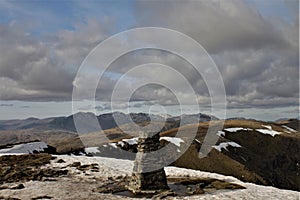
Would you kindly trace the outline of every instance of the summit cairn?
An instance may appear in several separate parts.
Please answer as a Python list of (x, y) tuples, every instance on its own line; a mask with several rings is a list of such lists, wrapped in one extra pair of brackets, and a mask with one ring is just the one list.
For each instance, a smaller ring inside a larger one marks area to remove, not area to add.
[[(136, 194), (153, 194), (168, 190), (169, 188), (167, 182), (166, 175), (164, 169), (158, 166), (163, 166), (163, 161), (161, 157), (158, 158), (153, 156), (154, 155), (149, 153), (156, 151), (160, 149), (159, 133), (154, 133), (156, 134), (151, 133), (147, 134), (148, 133), (141, 133), (138, 140), (138, 144), (137, 148), (138, 150), (135, 161), (131, 180), (128, 187), (129, 190)], [(152, 169), (157, 169), (154, 171), (150, 170)]]

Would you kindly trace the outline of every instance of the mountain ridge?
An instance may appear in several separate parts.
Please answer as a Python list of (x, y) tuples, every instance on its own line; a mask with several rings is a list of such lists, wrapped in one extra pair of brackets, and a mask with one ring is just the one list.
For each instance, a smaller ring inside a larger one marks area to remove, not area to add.
[(145, 113), (131, 113), (127, 114), (120, 112), (107, 113), (96, 115), (90, 112), (79, 112), (72, 115), (46, 118), (41, 119), (32, 117), (22, 120), (0, 120), (0, 130), (20, 130), (29, 129), (33, 128), (39, 130), (62, 130), (76, 132), (76, 128), (74, 122), (74, 115), (77, 115), (79, 117), (89, 119), (89, 117), (97, 117), (99, 123), (103, 131), (104, 130), (112, 128), (118, 126), (114, 118), (117, 118), (119, 126), (120, 125), (133, 122), (138, 123), (152, 120), (155, 121), (168, 121), (172, 122), (179, 121), (181, 117), (187, 123), (199, 118), (199, 121), (208, 121), (214, 119), (218, 119), (216, 117), (201, 113), (195, 114), (186, 115), (178, 116), (172, 116), (164, 117), (160, 115), (149, 114)]

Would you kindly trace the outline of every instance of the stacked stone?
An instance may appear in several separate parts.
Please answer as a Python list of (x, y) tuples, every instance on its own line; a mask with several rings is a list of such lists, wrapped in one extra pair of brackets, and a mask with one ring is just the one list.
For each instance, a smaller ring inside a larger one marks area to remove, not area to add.
[[(159, 134), (156, 134), (152, 137), (151, 134), (143, 134), (139, 137), (137, 146), (138, 152), (134, 164), (133, 174), (132, 175), (132, 179), (130, 183), (129, 188), (133, 193), (157, 193), (168, 189), (167, 181), (165, 172), (163, 168), (158, 167), (163, 166), (163, 160), (152, 155), (150, 155), (150, 151), (151, 152), (157, 151), (160, 147)], [(151, 169), (158, 169), (159, 170), (152, 171)]]
[(137, 145), (138, 152), (145, 153), (147, 153), (158, 150), (160, 146), (159, 135), (160, 134), (155, 134), (154, 136), (150, 137), (142, 138), (144, 137), (139, 137), (138, 140), (138, 147)]

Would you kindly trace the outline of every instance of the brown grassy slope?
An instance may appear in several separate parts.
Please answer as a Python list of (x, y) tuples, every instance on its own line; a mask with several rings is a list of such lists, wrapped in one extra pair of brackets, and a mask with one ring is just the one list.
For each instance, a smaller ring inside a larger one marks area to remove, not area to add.
[(300, 131), (300, 120), (296, 119), (287, 119), (289, 120), (284, 120), (277, 122), (276, 123), (280, 125), (284, 125), (289, 127), (295, 130)]
[(164, 123), (160, 122), (155, 122), (151, 123), (151, 126), (147, 126), (150, 122), (145, 122), (136, 124), (134, 125), (139, 125), (135, 126), (131, 124), (125, 124), (115, 128), (109, 129), (102, 131), (85, 134), (81, 136), (82, 140), (84, 140), (86, 146), (98, 146), (105, 143), (109, 140), (111, 142), (116, 142), (121, 140), (122, 139), (134, 137), (138, 137), (140, 129), (139, 126), (144, 127), (147, 125), (146, 130), (150, 132), (156, 130), (158, 126), (159, 127), (162, 127), (162, 130), (168, 130), (178, 126), (178, 124), (173, 122), (168, 122)]
[[(219, 138), (219, 142), (233, 141), (241, 145), (241, 148), (227, 147), (228, 151), (223, 149), (221, 153), (213, 149), (208, 156), (202, 159), (199, 158), (198, 153), (201, 145), (194, 142), (188, 149), (178, 160), (173, 163), (176, 166), (201, 170), (235, 176), (241, 180), (268, 185), (273, 185), (282, 188), (300, 190), (300, 168), (299, 164), (300, 160), (300, 133), (286, 133), (282, 127), (274, 123), (269, 123), (252, 120), (227, 120), (224, 125), (224, 129), (234, 127), (241, 127), (255, 129), (266, 129), (261, 125), (270, 125), (272, 129), (283, 133), (274, 137), (262, 134), (254, 130), (250, 131), (239, 131), (235, 133), (227, 132), (224, 138)], [(209, 123), (201, 123), (193, 126), (198, 126), (198, 132), (196, 138), (202, 142), (205, 136)], [(161, 133), (162, 136), (175, 136), (178, 129), (174, 129)], [(189, 131), (192, 125), (182, 127), (187, 136), (192, 134)], [(212, 122), (213, 125), (219, 122)]]

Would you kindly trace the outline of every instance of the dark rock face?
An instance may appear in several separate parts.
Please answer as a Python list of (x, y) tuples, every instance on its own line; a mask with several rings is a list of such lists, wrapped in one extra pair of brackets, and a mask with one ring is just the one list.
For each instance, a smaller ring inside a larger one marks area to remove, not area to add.
[(137, 150), (138, 150), (134, 164), (132, 179), (129, 185), (129, 189), (134, 193), (156, 193), (165, 190), (169, 189), (167, 183), (166, 175), (163, 168), (153, 171), (149, 170), (154, 166), (161, 161), (159, 159), (161, 158), (154, 158), (147, 153), (158, 150), (160, 147), (159, 134), (155, 134), (152, 138), (150, 135), (144, 134), (138, 139), (138, 143)]

